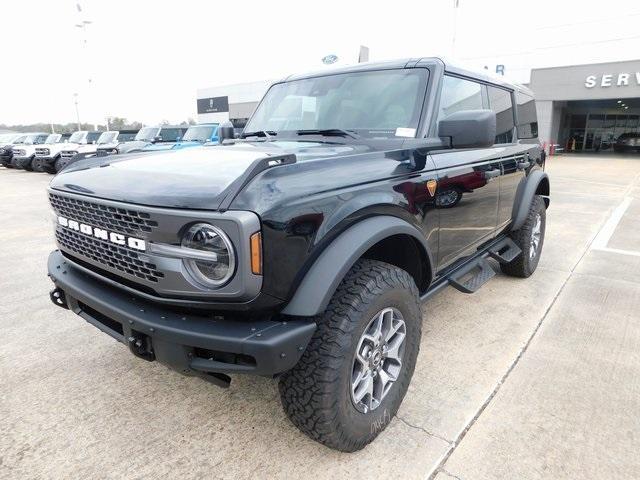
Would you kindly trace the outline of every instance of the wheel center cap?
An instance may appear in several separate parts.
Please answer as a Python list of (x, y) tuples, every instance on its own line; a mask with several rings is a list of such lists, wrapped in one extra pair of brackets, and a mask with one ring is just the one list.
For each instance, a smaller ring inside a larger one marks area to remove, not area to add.
[(379, 350), (375, 350), (375, 351), (372, 356), (372, 366), (374, 367), (378, 367), (380, 364), (382, 360), (382, 352)]

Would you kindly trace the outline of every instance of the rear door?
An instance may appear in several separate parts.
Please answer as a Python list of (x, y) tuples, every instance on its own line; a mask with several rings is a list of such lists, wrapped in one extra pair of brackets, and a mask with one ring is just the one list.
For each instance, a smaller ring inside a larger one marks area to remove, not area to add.
[[(473, 253), (478, 245), (491, 238), (496, 230), (499, 199), (500, 176), (502, 172), (501, 159), (502, 147), (473, 149), (451, 149), (433, 152), (432, 158), (437, 170), (438, 178), (435, 202), (440, 221), (438, 269), (444, 268), (463, 256)], [(454, 76), (444, 75), (437, 119), (440, 120), (457, 111), (465, 110), (488, 109), (488, 100), (485, 86), (470, 79)]]
[(494, 147), (500, 148), (502, 174), (500, 181), (500, 191), (497, 226), (501, 228), (507, 225), (511, 220), (517, 187), (524, 175), (523, 164), (525, 157), (525, 149), (517, 141), (515, 129), (515, 121), (512, 91), (488, 84), (487, 88), (489, 107), (496, 113), (496, 138)]

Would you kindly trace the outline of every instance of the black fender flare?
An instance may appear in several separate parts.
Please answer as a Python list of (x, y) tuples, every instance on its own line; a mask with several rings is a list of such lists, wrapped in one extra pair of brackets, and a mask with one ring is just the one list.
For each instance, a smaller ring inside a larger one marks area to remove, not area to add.
[[(518, 230), (524, 224), (534, 197), (541, 183), (546, 182), (547, 190), (549, 189), (549, 177), (543, 170), (533, 170), (518, 186), (516, 196), (516, 200), (512, 216), (513, 220), (511, 230)], [(547, 193), (545, 199), (545, 203), (548, 208), (550, 200)]]
[(317, 258), (302, 280), (291, 299), (282, 311), (283, 314), (294, 316), (315, 316), (325, 311), (339, 284), (352, 266), (367, 250), (378, 242), (390, 236), (401, 234), (409, 235), (419, 242), (427, 256), (431, 270), (432, 279), (434, 262), (423, 234), (417, 228), (401, 218), (386, 215), (373, 217), (363, 220), (350, 227), (333, 240)]

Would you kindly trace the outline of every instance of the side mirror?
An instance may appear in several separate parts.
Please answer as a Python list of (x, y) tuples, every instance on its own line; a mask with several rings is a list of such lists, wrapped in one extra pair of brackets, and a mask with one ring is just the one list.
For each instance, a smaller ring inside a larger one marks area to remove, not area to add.
[(175, 141), (178, 142), (182, 140), (182, 137), (181, 136), (177, 136)]
[(155, 136), (152, 141), (152, 143), (161, 142), (162, 140), (162, 136)]
[(490, 110), (464, 110), (452, 113), (439, 122), (438, 129), (438, 137), (451, 137), (451, 146), (454, 148), (485, 148), (494, 145), (496, 133), (496, 116), (494, 112)]
[(225, 140), (235, 138), (234, 132), (234, 128), (231, 122), (227, 121), (219, 125), (217, 132), (218, 137), (218, 141), (221, 145)]

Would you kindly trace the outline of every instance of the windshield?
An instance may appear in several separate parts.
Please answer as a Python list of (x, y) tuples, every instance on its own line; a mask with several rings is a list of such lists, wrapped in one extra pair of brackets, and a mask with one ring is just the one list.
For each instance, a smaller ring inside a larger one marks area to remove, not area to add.
[(302, 130), (318, 130), (337, 129), (353, 131), (362, 136), (375, 137), (414, 136), (418, 123), (426, 87), (427, 73), (425, 69), (403, 69), (399, 70), (373, 71), (333, 75), (292, 81), (274, 85), (269, 90), (245, 128), (245, 132), (265, 131), (278, 133)]
[(21, 136), (14, 140), (16, 141), (12, 142), (15, 144), (23, 144), (25, 141), (27, 137), (26, 134), (25, 136)]
[(77, 131), (72, 134), (69, 139), (69, 143), (81, 143), (84, 139), (87, 133), (86, 131)]
[(37, 144), (41, 143), (43, 139), (43, 135), (41, 134), (34, 134), (32, 135), (27, 135), (24, 141), (24, 144), (32, 145), (33, 144)]
[(125, 142), (134, 140), (136, 135), (136, 132), (119, 132), (117, 138), (118, 142)]
[(150, 141), (154, 139), (159, 133), (160, 129), (156, 127), (145, 127), (140, 130), (135, 136), (135, 140), (142, 141)]
[(99, 137), (97, 141), (97, 144), (102, 144), (111, 143), (115, 141), (117, 137), (118, 133), (117, 131), (111, 131), (109, 132), (103, 132)]
[(50, 134), (47, 138), (44, 143), (47, 144), (54, 144), (58, 142), (60, 140), (61, 136), (60, 134)]
[(87, 134), (87, 143), (93, 143), (97, 141), (100, 136), (101, 136), (102, 132), (100, 132), (92, 131)]
[(190, 126), (182, 138), (183, 141), (192, 141), (205, 142), (209, 140), (213, 135), (214, 131), (218, 126)]

